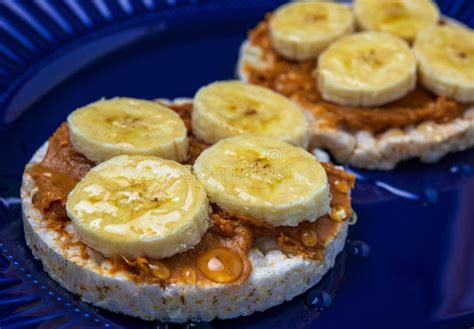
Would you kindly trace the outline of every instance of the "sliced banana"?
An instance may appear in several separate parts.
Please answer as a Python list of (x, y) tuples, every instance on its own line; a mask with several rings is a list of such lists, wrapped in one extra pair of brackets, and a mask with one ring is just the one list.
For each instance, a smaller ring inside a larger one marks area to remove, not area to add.
[(115, 98), (108, 100), (102, 100), (92, 103), (73, 112), (68, 117), (68, 122), (72, 144), (77, 151), (92, 161), (101, 162), (118, 155), (126, 154), (133, 155), (153, 155), (168, 159), (179, 161), (185, 160), (187, 156), (188, 144), (187, 131), (184, 123), (174, 111), (154, 102), (130, 98)]
[(303, 60), (314, 58), (332, 42), (343, 35), (350, 33), (354, 30), (354, 18), (351, 9), (346, 5), (324, 2), (294, 2), (282, 6), (278, 8), (270, 20), (269, 26), (271, 41), (274, 49), (280, 54), (288, 59), (299, 60)]
[(324, 99), (339, 104), (349, 106), (374, 106), (386, 104), (403, 96), (416, 87), (416, 60), (412, 51), (404, 40), (384, 32), (363, 32), (344, 37), (335, 42), (320, 56), (315, 74), (319, 91)]
[(430, 0), (355, 0), (354, 5), (354, 12), (359, 26), (366, 30), (380, 31), (390, 33), (398, 36), (408, 41), (412, 41), (421, 30), (434, 25), (438, 22), (440, 14), (438, 8), (434, 2)]
[(202, 182), (211, 202), (215, 203), (222, 209), (231, 213), (249, 216), (274, 226), (288, 225), (295, 226), (304, 220), (315, 221), (330, 211), (330, 196), (328, 180), (325, 170), (315, 159), (311, 154), (300, 148), (272, 138), (253, 135), (242, 135), (222, 140), (206, 150), (199, 156), (193, 167), (196, 177)]
[(245, 133), (254, 133), (277, 138), (298, 146), (307, 147), (308, 143), (309, 124), (305, 116), (293, 103), (283, 96), (266, 88), (237, 81), (215, 82), (200, 89), (195, 96), (193, 104), (192, 120), (193, 132), (197, 137), (207, 143), (213, 144), (221, 139)]
[(414, 44), (414, 50), (418, 63), (420, 74), (421, 83), (428, 89), (439, 95), (449, 97), (461, 102), (474, 102), (474, 31), (461, 26), (449, 25), (443, 25), (430, 28), (423, 31), (418, 35)]
[(197, 244), (210, 225), (208, 217), (208, 201), (203, 187), (185, 166), (173, 161), (150, 156), (135, 156), (122, 155), (108, 160), (93, 168), (76, 186), (69, 194), (66, 205), (67, 212), (83, 242), (107, 256), (118, 255), (134, 258), (141, 256), (157, 259), (167, 257), (192, 247)]

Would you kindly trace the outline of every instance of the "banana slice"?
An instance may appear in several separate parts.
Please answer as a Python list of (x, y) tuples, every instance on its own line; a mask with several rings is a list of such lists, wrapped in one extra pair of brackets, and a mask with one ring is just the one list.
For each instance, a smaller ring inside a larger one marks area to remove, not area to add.
[(343, 35), (351, 33), (354, 29), (354, 18), (351, 9), (346, 5), (323, 2), (298, 2), (284, 5), (277, 9), (270, 21), (269, 27), (272, 44), (274, 49), (283, 56), (289, 59), (298, 60), (303, 60), (314, 58), (332, 42)]
[(187, 131), (184, 123), (174, 111), (154, 102), (129, 98), (115, 98), (108, 100), (102, 100), (92, 103), (73, 112), (68, 117), (68, 122), (72, 143), (75, 149), (90, 160), (96, 162), (102, 162), (115, 156), (124, 154), (153, 155), (168, 159), (179, 161), (185, 160), (187, 156), (188, 144)]
[(363, 107), (382, 105), (395, 100), (405, 95), (416, 86), (416, 62), (414, 54), (405, 41), (399, 38), (383, 32), (363, 32), (344, 37), (334, 43), (319, 57), (318, 66), (314, 73), (317, 80), (318, 89), (325, 100), (348, 106), (365, 106)]
[(474, 31), (461, 26), (449, 25), (443, 25), (430, 28), (423, 31), (418, 35), (414, 44), (414, 50), (418, 63), (421, 82), (428, 89), (437, 94), (452, 98), (460, 102), (474, 102)]
[(358, 24), (362, 29), (386, 32), (396, 35), (408, 41), (412, 41), (420, 31), (437, 23), (440, 15), (439, 10), (434, 2), (430, 0), (355, 0), (354, 5), (354, 11)]
[(173, 161), (150, 156), (134, 156), (122, 155), (104, 162), (92, 169), (76, 186), (70, 193), (66, 205), (67, 212), (84, 243), (108, 256), (113, 255), (121, 255), (134, 258), (141, 256), (157, 259), (167, 257), (192, 247), (197, 244), (210, 225), (208, 217), (208, 201), (203, 187), (185, 166)]
[(277, 138), (298, 146), (307, 147), (309, 135), (309, 124), (303, 113), (290, 101), (285, 97), (266, 88), (237, 81), (215, 82), (200, 89), (195, 96), (193, 104), (192, 120), (193, 132), (197, 137), (207, 143), (212, 144), (224, 138), (230, 137), (245, 133), (254, 133)]
[(211, 202), (215, 203), (224, 210), (232, 213), (249, 216), (274, 226), (286, 225), (295, 226), (304, 220), (315, 221), (330, 211), (330, 196), (328, 180), (325, 170), (311, 154), (300, 148), (271, 138), (254, 135), (242, 135), (222, 140), (206, 150), (199, 156), (194, 165), (194, 172), (198, 180), (202, 182)]

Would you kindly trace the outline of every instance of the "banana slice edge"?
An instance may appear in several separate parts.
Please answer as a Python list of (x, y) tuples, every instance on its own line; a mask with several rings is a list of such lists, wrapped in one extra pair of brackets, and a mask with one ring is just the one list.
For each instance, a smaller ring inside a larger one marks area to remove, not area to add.
[(69, 194), (66, 204), (66, 211), (83, 242), (107, 256), (118, 255), (134, 258), (141, 256), (156, 259), (167, 257), (188, 249), (198, 243), (211, 224), (209, 217), (209, 203), (203, 187), (186, 167), (173, 161), (150, 156), (122, 155), (106, 161), (93, 168), (75, 187)]
[(274, 226), (296, 226), (303, 221), (315, 221), (330, 211), (330, 201), (331, 197), (327, 175), (324, 169), (311, 154), (304, 150), (284, 142), (256, 135), (247, 134), (221, 140), (203, 152), (197, 159), (193, 167), (193, 171), (197, 178), (203, 185), (211, 202), (215, 203), (222, 209), (231, 213), (249, 216)]
[(193, 103), (192, 122), (193, 134), (199, 139), (209, 144), (213, 144), (222, 139), (242, 134), (259, 134), (280, 139), (294, 145), (306, 148), (309, 142), (309, 122), (303, 113), (287, 98), (267, 88), (238, 81), (231, 80), (227, 81), (217, 81), (200, 88), (195, 95)]
[(188, 144), (187, 130), (185, 124), (176, 112), (158, 103), (145, 100), (125, 97), (117, 97), (110, 99), (104, 99), (86, 105), (72, 112), (67, 118), (70, 134), (71, 142), (74, 148), (90, 160), (97, 163), (105, 161), (115, 156), (127, 154), (132, 155), (150, 155), (162, 157), (180, 162), (187, 158)]

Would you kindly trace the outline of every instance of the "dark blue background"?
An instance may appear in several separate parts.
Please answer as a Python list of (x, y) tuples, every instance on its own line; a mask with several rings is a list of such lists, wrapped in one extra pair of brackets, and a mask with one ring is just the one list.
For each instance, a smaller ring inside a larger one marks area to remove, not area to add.
[[(49, 67), (61, 58), (66, 58), (67, 65), (55, 70), (70, 72), (76, 66), (86, 66), (52, 89), (50, 85), (55, 76), (54, 69), (45, 76), (41, 76), (39, 85), (47, 86), (48, 93), (28, 108), (27, 112), (14, 122), (0, 127), (0, 328), (35, 327), (41, 324), (45, 327), (111, 327), (120, 326), (149, 327), (155, 325), (91, 308), (64, 291), (45, 275), (24, 244), (19, 217), (18, 197), (21, 174), (32, 153), (43, 143), (73, 109), (103, 97), (126, 96), (145, 98), (192, 96), (199, 87), (215, 80), (233, 78), (237, 51), (248, 30), (281, 1), (178, 1), (173, 6), (158, 0), (154, 9), (145, 8), (140, 1), (131, 1), (132, 7), (130, 14), (114, 2), (108, 2), (112, 19), (107, 19), (85, 1), (77, 1), (91, 21), (87, 26), (64, 9), (60, 1), (47, 1), (58, 8), (70, 25), (72, 32), (66, 32), (45, 19), (29, 1), (17, 1), (20, 6), (37, 17), (50, 32), (51, 39), (38, 36), (21, 25), (7, 6), (0, 4), (0, 18), (18, 27), (18, 31), (30, 38), (34, 50), (23, 50), (0, 31), (0, 44), (16, 52), (19, 60), (10, 59), (0, 51), (0, 105), (3, 118), (18, 93), (39, 70)], [(474, 150), (449, 156), (438, 164), (428, 165), (413, 161), (403, 164), (391, 172), (358, 172), (368, 179), (359, 183), (354, 193), (354, 206), (360, 221), (350, 229), (350, 239), (366, 241), (372, 249), (369, 258), (340, 257), (336, 271), (332, 271), (321, 285), (333, 292), (337, 290), (332, 308), (323, 312), (311, 311), (304, 306), (302, 297), (266, 312), (232, 321), (215, 321), (213, 326), (225, 328), (338, 328), (342, 327), (367, 328), (421, 328), (430, 327), (465, 328), (474, 324), (474, 230), (474, 180), (473, 176)], [(143, 27), (141, 40), (101, 58), (106, 52), (99, 46), (80, 50), (82, 46), (97, 41), (104, 46), (104, 36), (115, 35), (119, 38), (108, 43), (114, 44), (130, 31)], [(440, 8), (445, 12), (473, 25), (474, 3), (469, 1), (440, 1)], [(414, 201), (397, 197), (376, 185), (376, 180), (413, 193), (420, 200)], [(85, 57), (92, 57), (94, 64), (83, 64)], [(35, 96), (41, 88), (37, 86), (30, 94)], [(79, 49), (79, 55), (70, 56), (73, 49)]]

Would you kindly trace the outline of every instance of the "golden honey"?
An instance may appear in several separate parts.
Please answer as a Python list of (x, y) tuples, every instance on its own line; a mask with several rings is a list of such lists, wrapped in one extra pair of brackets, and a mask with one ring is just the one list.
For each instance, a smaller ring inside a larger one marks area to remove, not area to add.
[(153, 275), (161, 280), (165, 280), (169, 279), (171, 275), (170, 271), (166, 265), (159, 261), (155, 260), (149, 260), (148, 267), (149, 265), (150, 270)]
[(334, 183), (335, 188), (340, 192), (342, 193), (346, 193), (350, 190), (350, 186), (344, 181), (339, 180), (335, 180)]
[(304, 246), (305, 245), (307, 247), (312, 247), (316, 246), (318, 242), (318, 238), (317, 234), (314, 230), (306, 228), (300, 231), (300, 239)]
[(197, 281), (197, 274), (195, 270), (191, 268), (185, 268), (182, 272), (182, 276), (185, 282), (189, 284), (195, 284)]
[(222, 283), (228, 283), (237, 280), (243, 272), (243, 262), (239, 255), (230, 249), (223, 247), (218, 247), (206, 252), (197, 258), (197, 265), (200, 271), (209, 279), (215, 282)]
[(335, 221), (342, 221), (346, 219), (348, 215), (348, 212), (344, 207), (340, 206), (335, 206), (337, 207), (333, 207), (330, 214), (331, 219)]

